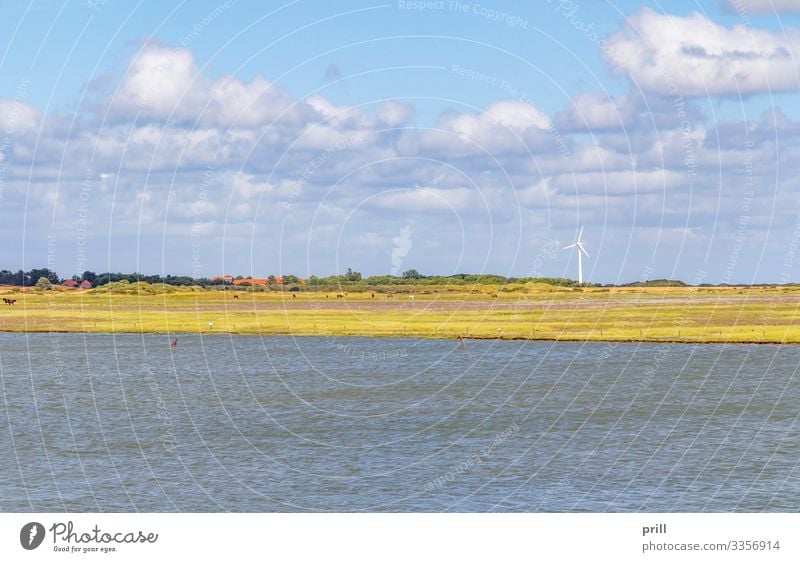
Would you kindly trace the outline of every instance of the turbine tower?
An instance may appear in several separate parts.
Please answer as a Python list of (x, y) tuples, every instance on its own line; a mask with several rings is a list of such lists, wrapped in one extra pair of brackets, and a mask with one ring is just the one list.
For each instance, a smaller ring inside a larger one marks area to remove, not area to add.
[(577, 238), (576, 242), (563, 248), (565, 250), (573, 248), (577, 248), (578, 260), (578, 280), (579, 284), (583, 284), (582, 259), (582, 253), (588, 258), (590, 257), (588, 253), (585, 249), (583, 243), (581, 239), (583, 231), (583, 227), (581, 227)]

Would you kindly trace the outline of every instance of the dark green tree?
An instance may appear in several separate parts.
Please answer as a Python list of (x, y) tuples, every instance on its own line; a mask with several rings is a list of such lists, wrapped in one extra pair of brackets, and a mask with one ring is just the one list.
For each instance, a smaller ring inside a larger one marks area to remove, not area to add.
[(25, 286), (32, 286), (36, 284), (41, 277), (45, 277), (53, 284), (57, 284), (61, 281), (56, 273), (47, 268), (40, 269), (31, 269), (25, 276)]
[(353, 271), (352, 268), (348, 268), (345, 275), (345, 279), (348, 281), (361, 281), (362, 277), (360, 272)]

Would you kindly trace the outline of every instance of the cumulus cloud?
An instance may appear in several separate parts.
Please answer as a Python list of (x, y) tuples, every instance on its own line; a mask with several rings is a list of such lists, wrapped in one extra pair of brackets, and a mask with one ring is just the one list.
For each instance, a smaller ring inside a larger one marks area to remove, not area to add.
[(423, 187), (412, 190), (395, 190), (379, 195), (374, 201), (373, 205), (386, 209), (398, 210), (406, 212), (425, 212), (436, 211), (463, 212), (474, 209), (481, 199), (479, 194), (468, 188), (456, 188), (444, 189), (429, 187)]
[(199, 72), (192, 53), (189, 49), (172, 47), (149, 40), (132, 59), (120, 85), (111, 101), (111, 116), (123, 119), (177, 120), (186, 121), (203, 126), (242, 127), (266, 125), (278, 120), (296, 123), (312, 117), (310, 108), (304, 103), (295, 101), (284, 91), (260, 76), (246, 84), (232, 75), (211, 79)]
[(548, 129), (551, 125), (548, 116), (531, 104), (515, 100), (502, 100), (497, 102), (492, 103), (481, 116), (480, 120), (483, 124), (490, 123), (498, 124), (515, 130), (522, 131), (533, 128), (542, 129)]
[(611, 196), (622, 196), (679, 189), (686, 186), (686, 175), (678, 171), (661, 169), (640, 171), (630, 170), (604, 171), (606, 172), (595, 171), (585, 172), (567, 175), (563, 174), (552, 179), (549, 183), (550, 188), (558, 192), (578, 192), (582, 194), (601, 194)]
[(795, 0), (726, 0), (725, 5), (731, 11), (745, 15), (748, 13), (758, 14), (779, 13), (784, 12), (788, 13), (795, 12), (800, 12), (800, 4)]
[(419, 139), (419, 148), (436, 155), (443, 154), (466, 156), (471, 155), (495, 155), (511, 153), (529, 153), (533, 150), (543, 149), (553, 141), (551, 121), (547, 115), (531, 104), (515, 100), (501, 100), (490, 104), (483, 112), (451, 112), (443, 114), (432, 129), (424, 132)]
[(371, 121), (367, 113), (360, 109), (347, 106), (338, 106), (320, 95), (311, 95), (306, 101), (308, 105), (312, 108), (329, 124), (341, 129), (351, 129), (349, 130), (370, 127)]
[[(553, 119), (531, 103), (501, 98), (483, 108), (443, 112), (432, 127), (412, 127), (414, 106), (386, 99), (369, 110), (347, 106), (317, 93), (297, 100), (262, 76), (245, 82), (233, 76), (210, 76), (200, 69), (190, 51), (150, 42), (134, 55), (115, 91), (106, 98), (111, 119), (102, 123), (79, 113), (72, 129), (71, 117), (42, 116), (36, 109), (14, 100), (0, 100), (0, 128), (14, 123), (13, 152), (0, 153), (3, 207), (0, 211), (0, 227), (18, 233), (22, 208), (31, 228), (74, 230), (83, 191), (89, 183), (90, 234), (110, 238), (105, 225), (114, 224), (114, 235), (147, 238), (162, 230), (174, 242), (202, 232), (204, 254), (223, 256), (222, 236), (238, 249), (275, 234), (276, 225), (285, 225), (285, 253), (294, 264), (302, 263), (311, 231), (315, 237), (312, 273), (323, 273), (339, 241), (356, 255), (367, 247), (390, 245), (397, 227), (381, 231), (400, 212), (400, 227), (419, 214), (420, 244), (457, 244), (463, 223), (473, 245), (489, 240), (477, 227), (491, 226), (493, 234), (506, 232), (513, 247), (520, 208), (527, 225), (568, 225), (579, 208), (582, 220), (610, 225), (683, 225), (691, 220), (735, 221), (741, 207), (743, 162), (752, 157), (758, 181), (769, 187), (779, 155), (784, 188), (796, 191), (800, 126), (774, 108), (759, 121), (714, 123), (687, 102), (681, 115), (672, 99), (655, 87), (662, 70), (702, 51), (683, 47), (700, 43), (709, 60), (715, 36), (704, 32), (668, 45), (645, 25), (657, 52), (633, 53), (618, 70), (651, 80), (655, 95), (636, 92), (613, 98), (601, 92), (580, 92)], [(653, 19), (664, 26), (663, 38), (670, 36), (670, 26), (703, 21), (699, 15), (665, 21), (652, 12), (640, 12), (631, 21)], [(279, 247), (262, 243), (255, 250), (261, 263), (273, 264)], [(722, 53), (732, 49), (731, 29), (712, 27)], [(682, 69), (670, 75), (690, 92), (698, 73)], [(616, 44), (649, 49), (650, 43), (619, 32)], [(447, 252), (429, 248), (433, 271)], [(737, 47), (744, 70), (749, 68), (745, 41)], [(173, 273), (191, 269), (177, 254)], [(427, 224), (445, 233), (438, 236), (421, 234)], [(235, 251), (228, 258), (245, 260), (247, 252)], [(492, 258), (502, 265), (503, 251)], [(469, 261), (463, 268), (474, 269), (477, 262)], [(76, 270), (67, 263), (64, 273)]]
[(166, 118), (177, 112), (179, 116), (190, 112), (195, 112), (201, 102), (197, 94), (198, 89), (192, 85), (199, 77), (191, 52), (187, 49), (170, 48), (156, 43), (147, 43), (134, 57), (115, 96), (114, 103), (115, 109), (125, 113), (125, 117), (134, 117), (138, 114), (148, 117), (159, 118)]
[(561, 130), (605, 130), (625, 128), (631, 125), (634, 121), (636, 113), (634, 106), (627, 99), (613, 100), (604, 92), (587, 92), (575, 96), (571, 101), (569, 108), (557, 114), (555, 120), (556, 126)]
[(747, 95), (762, 92), (796, 90), (800, 84), (800, 32), (794, 29), (787, 29), (780, 33), (751, 28), (741, 25), (730, 28), (717, 24), (698, 13), (685, 17), (660, 14), (645, 8), (628, 19), (621, 30), (607, 38), (603, 55), (615, 73), (628, 76), (636, 88), (666, 96)]
[(38, 110), (23, 102), (18, 100), (0, 98), (0, 130), (4, 131), (7, 136), (11, 136), (30, 132), (36, 129), (40, 123), (41, 115)]
[(519, 134), (523, 134), (531, 130), (536, 131), (546, 130), (551, 125), (548, 117), (536, 108), (529, 104), (513, 100), (502, 100), (491, 104), (486, 110), (480, 113), (460, 113), (445, 115), (439, 121), (440, 127), (465, 139), (482, 144), (491, 144), (492, 136), (509, 131)]
[(750, 120), (746, 121), (725, 119), (719, 121), (709, 133), (705, 143), (707, 147), (727, 150), (740, 148), (744, 146), (758, 148), (767, 143), (776, 144), (781, 142), (785, 143), (794, 138), (800, 137), (800, 124), (784, 115), (780, 108), (774, 107), (763, 112), (760, 120)]
[(377, 109), (376, 115), (378, 122), (388, 127), (399, 127), (406, 124), (414, 118), (415, 111), (413, 106), (390, 100), (380, 103)]

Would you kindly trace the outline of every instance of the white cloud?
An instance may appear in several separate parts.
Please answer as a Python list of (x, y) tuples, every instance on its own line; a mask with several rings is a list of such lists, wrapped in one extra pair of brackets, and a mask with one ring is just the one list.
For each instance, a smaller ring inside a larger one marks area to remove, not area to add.
[(385, 209), (407, 212), (422, 212), (439, 211), (462, 212), (471, 208), (480, 201), (480, 197), (474, 190), (466, 188), (459, 188), (443, 189), (427, 187), (417, 189), (387, 192), (375, 198), (374, 205)]
[(337, 106), (322, 96), (320, 95), (311, 95), (306, 101), (310, 107), (314, 109), (327, 123), (342, 129), (356, 129), (371, 126), (371, 121), (368, 115), (363, 111), (359, 109), (347, 106)]
[(439, 127), (467, 140), (483, 145), (491, 145), (494, 137), (512, 132), (516, 134), (523, 134), (530, 129), (539, 130), (545, 130), (549, 127), (550, 122), (547, 116), (529, 104), (511, 100), (504, 100), (493, 103), (483, 113), (460, 113), (443, 116), (439, 122)]
[(33, 131), (38, 127), (42, 116), (38, 110), (19, 100), (0, 98), (0, 130), (5, 132), (6, 136), (12, 137), (16, 134), (21, 134)]
[(264, 192), (273, 189), (274, 186), (266, 182), (260, 182), (254, 176), (238, 172), (233, 175), (232, 181), (235, 194), (237, 197), (246, 201), (255, 200)]
[(603, 54), (616, 74), (627, 74), (637, 88), (666, 96), (745, 95), (770, 91), (790, 91), (798, 88), (800, 68), (800, 32), (794, 29), (786, 29), (780, 34), (741, 25), (729, 28), (714, 23), (699, 13), (686, 17), (659, 14), (645, 7), (628, 20), (621, 30), (607, 38)]
[(678, 171), (658, 169), (642, 171), (626, 170), (599, 172), (598, 171), (556, 176), (550, 183), (551, 187), (563, 192), (573, 192), (577, 191), (583, 194), (601, 194), (610, 196), (639, 194), (653, 191), (657, 192), (685, 187), (687, 183), (685, 174)]
[(296, 102), (285, 92), (260, 76), (248, 83), (242, 82), (232, 75), (211, 79), (199, 73), (192, 52), (187, 49), (175, 48), (148, 41), (132, 59), (121, 84), (112, 100), (112, 115), (125, 119), (140, 118), (159, 120), (175, 119), (206, 126), (231, 127), (249, 127), (269, 124), (276, 120), (288, 123), (296, 123), (314, 116), (307, 104)]
[(380, 104), (377, 109), (377, 118), (379, 122), (387, 127), (399, 127), (407, 123), (412, 120), (415, 114), (414, 107), (410, 105), (389, 100)]
[(729, 10), (745, 15), (749, 13), (758, 14), (766, 14), (786, 12), (800, 12), (800, 3), (796, 0), (727, 0), (726, 5)]
[(505, 153), (526, 153), (541, 148), (553, 139), (550, 132), (551, 122), (547, 115), (531, 104), (513, 100), (500, 100), (489, 105), (484, 111), (477, 113), (466, 112), (442, 114), (434, 128), (423, 133), (419, 141), (420, 148), (438, 154), (459, 155), (463, 156), (484, 154), (495, 155)]
[(132, 59), (120, 87), (115, 94), (114, 105), (117, 110), (125, 111), (127, 116), (132, 117), (138, 114), (146, 117), (165, 118), (175, 113), (182, 117), (186, 108), (196, 109), (201, 102), (196, 93), (197, 89), (193, 83), (199, 78), (192, 54), (188, 49), (172, 48), (154, 43), (147, 43)]
[(556, 123), (560, 130), (575, 130), (582, 129), (597, 130), (620, 129), (631, 125), (635, 117), (635, 111), (633, 105), (627, 99), (613, 100), (604, 92), (587, 92), (575, 96), (571, 101), (569, 108), (559, 113), (556, 117)]
[[(344, 223), (343, 246), (367, 247), (380, 242), (372, 234), (391, 217), (430, 213), (438, 220), (419, 221), (421, 231), (429, 223), (446, 233), (429, 243), (451, 244), (460, 237), (461, 219), (473, 243), (485, 241), (474, 229), (489, 225), (498, 232), (513, 230), (520, 201), (526, 208), (525, 223), (567, 225), (578, 211), (587, 224), (607, 223), (611, 230), (629, 224), (683, 225), (688, 219), (734, 225), (741, 212), (744, 162), (751, 157), (757, 185), (763, 192), (763, 216), (770, 217), (776, 169), (781, 169), (781, 192), (796, 192), (800, 126), (775, 110), (759, 121), (709, 123), (707, 117), (688, 103), (683, 117), (670, 98), (634, 91), (618, 99), (599, 92), (578, 93), (556, 118), (557, 133), (547, 115), (532, 104), (501, 99), (481, 110), (442, 113), (435, 127), (384, 131), (413, 121), (414, 107), (394, 101), (379, 103), (372, 112), (337, 104), (319, 94), (297, 101), (260, 76), (245, 83), (232, 76), (204, 77), (189, 51), (149, 44), (134, 59), (111, 104), (113, 120), (92, 131), (93, 121), (76, 114), (75, 129), (69, 130), (71, 116), (42, 116), (33, 107), (0, 99), (0, 128), (15, 114), (18, 136), (3, 168), (5, 187), (0, 224), (9, 224), (24, 206), (29, 229), (73, 231), (85, 174), (92, 169), (90, 200), (93, 233), (103, 237), (110, 219), (116, 232), (149, 242), (154, 232), (167, 232), (187, 242), (192, 223), (204, 224), (203, 254), (224, 255), (221, 234), (249, 249), (254, 229), (273, 236), (276, 224), (286, 224), (284, 254), (298, 270), (310, 233), (324, 242), (313, 255), (332, 256)], [(632, 54), (630, 61), (649, 60), (650, 67), (630, 71), (656, 82), (663, 65), (682, 63), (680, 49), (675, 58)], [(665, 25), (664, 38), (674, 22), (705, 21), (700, 17), (663, 19), (650, 12), (636, 15)], [(697, 88), (697, 72), (671, 71), (682, 87)], [(710, 24), (714, 33), (723, 30), (722, 53), (730, 49), (729, 30)], [(711, 53), (712, 32), (693, 35)], [(671, 51), (647, 25), (658, 52)], [(689, 180), (687, 158), (695, 161), (697, 176)], [(779, 215), (781, 225), (792, 222), (793, 214)], [(212, 173), (215, 182), (202, 188), (206, 173)], [(311, 274), (329, 271), (314, 261)], [(473, 252), (465, 260), (467, 270), (475, 266)], [(258, 253), (277, 248), (259, 242)], [(623, 33), (618, 38), (645, 47)], [(110, 171), (115, 175), (103, 182), (97, 178)], [(686, 132), (680, 126), (684, 118), (692, 123)], [(492, 259), (512, 258), (501, 250)], [(756, 143), (748, 153), (745, 142)], [(364, 214), (352, 214), (361, 205)]]
[(531, 104), (514, 100), (501, 100), (490, 105), (481, 117), (481, 119), (484, 123), (488, 122), (495, 123), (520, 131), (536, 128), (546, 130), (551, 126), (549, 118), (542, 112)]

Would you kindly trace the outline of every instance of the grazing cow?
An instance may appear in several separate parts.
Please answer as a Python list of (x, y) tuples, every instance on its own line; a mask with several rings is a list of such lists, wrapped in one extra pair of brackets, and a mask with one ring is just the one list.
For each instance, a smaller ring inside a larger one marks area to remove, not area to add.
[(233, 295), (233, 299), (239, 299), (239, 296), (237, 295)]
[(413, 294), (410, 294), (408, 298), (413, 301), (415, 297)]
[(498, 298), (498, 294), (496, 293), (492, 293), (492, 298)]
[(12, 305), (16, 303), (16, 299), (4, 298), (3, 297), (3, 302), (7, 305)]
[(292, 297), (296, 299), (297, 297), (295, 293), (294, 294), (293, 292)]
[(373, 293), (371, 293), (371, 298), (375, 299), (373, 298), (375, 298), (375, 294)]
[(345, 295), (341, 293), (337, 293), (336, 298), (344, 298)]
[(393, 295), (394, 294), (390, 293), (387, 295), (387, 299), (393, 299)]

